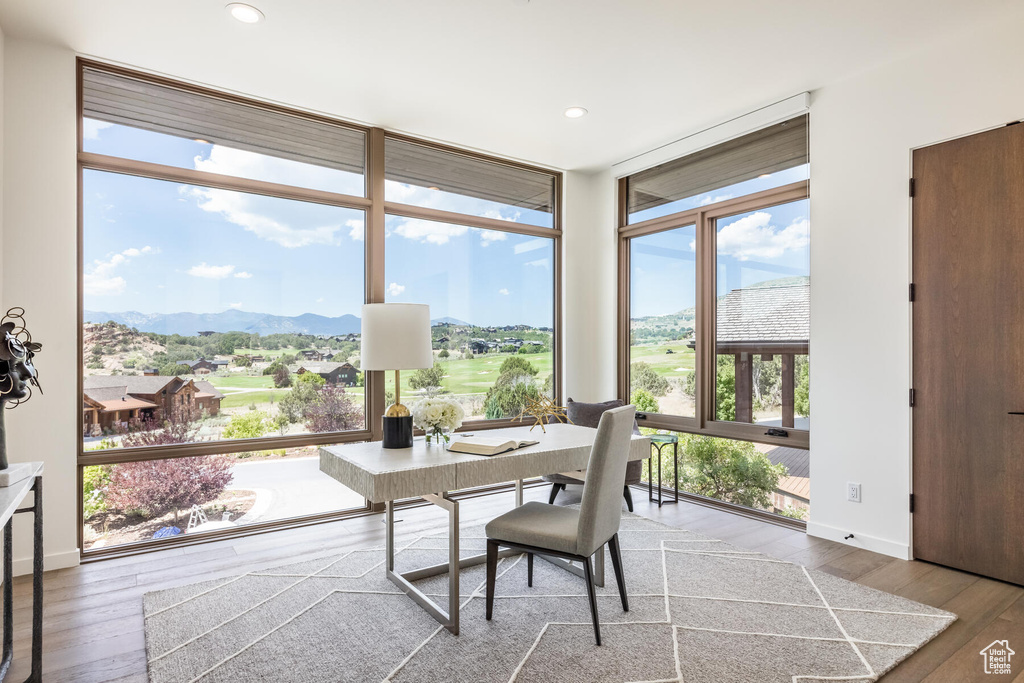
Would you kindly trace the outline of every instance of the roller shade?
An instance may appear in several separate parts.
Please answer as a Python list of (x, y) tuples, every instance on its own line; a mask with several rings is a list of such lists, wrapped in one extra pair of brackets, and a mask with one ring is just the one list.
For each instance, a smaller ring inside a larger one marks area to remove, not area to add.
[(806, 115), (766, 128), (635, 174), (627, 178), (628, 210), (630, 214), (691, 197), (756, 178), (764, 174), (771, 174), (808, 163), (807, 127), (809, 118)]
[(238, 149), (359, 174), (364, 174), (366, 140), (362, 131), (291, 115), (85, 67), (82, 82), (83, 115), (88, 118), (185, 138), (197, 139)]
[(385, 143), (385, 175), (388, 180), (498, 202), (502, 204), (553, 213), (554, 199), (554, 175), (480, 159), (388, 137)]

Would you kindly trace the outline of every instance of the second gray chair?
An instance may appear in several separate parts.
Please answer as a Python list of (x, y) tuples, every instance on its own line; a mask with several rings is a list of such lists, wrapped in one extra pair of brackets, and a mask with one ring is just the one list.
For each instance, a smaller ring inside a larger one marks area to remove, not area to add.
[(575, 509), (534, 502), (529, 502), (494, 519), (486, 525), (487, 546), (486, 617), (489, 621), (492, 616), (499, 547), (507, 547), (527, 553), (528, 567), (528, 585), (532, 586), (533, 553), (537, 553), (583, 563), (596, 641), (600, 646), (601, 640), (596, 597), (590, 558), (608, 543), (623, 610), (629, 612), (618, 538), (621, 511), (620, 494), (628, 457), (635, 410), (634, 405), (627, 406), (606, 411), (601, 417), (590, 458), (580, 508)]

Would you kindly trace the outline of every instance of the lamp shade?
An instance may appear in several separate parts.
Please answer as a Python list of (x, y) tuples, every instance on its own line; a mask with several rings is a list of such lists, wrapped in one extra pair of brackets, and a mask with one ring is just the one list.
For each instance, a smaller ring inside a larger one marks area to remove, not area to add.
[(423, 304), (392, 303), (388, 304), (365, 304), (362, 308), (361, 333), (361, 370), (367, 371), (384, 370), (405, 370), (429, 368), (433, 366), (429, 305)]

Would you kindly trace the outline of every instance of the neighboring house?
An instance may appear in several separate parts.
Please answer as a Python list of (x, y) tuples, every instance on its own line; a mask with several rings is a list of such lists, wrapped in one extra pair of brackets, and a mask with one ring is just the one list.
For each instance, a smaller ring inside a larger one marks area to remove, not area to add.
[(159, 369), (154, 367), (148, 367), (143, 369), (143, 375), (148, 376), (159, 376)]
[(186, 366), (189, 368), (189, 372), (181, 371), (186, 374), (210, 374), (228, 366), (229, 361), (225, 360), (208, 360), (202, 357), (198, 359), (186, 361), (178, 361), (177, 365)]
[(192, 380), (175, 376), (115, 376), (96, 375), (84, 378), (83, 395), (83, 407), (85, 434), (96, 435), (137, 422), (149, 419), (159, 420), (178, 411), (183, 411), (193, 417), (197, 417), (204, 411), (211, 415), (219, 414), (221, 400), (225, 397), (208, 382)]
[(309, 350), (305, 350), (301, 352), (304, 359), (311, 361), (324, 361), (323, 355), (321, 352), (315, 349), (311, 349)]
[[(782, 356), (782, 427), (791, 428), (795, 426), (794, 398), (795, 394), (795, 356), (809, 354), (809, 329), (810, 289), (809, 280), (798, 283), (735, 289), (717, 300), (715, 353), (719, 355), (733, 355), (735, 361), (736, 422), (753, 422), (753, 375), (754, 357), (759, 356), (762, 361), (772, 361), (775, 355)], [(690, 341), (688, 345), (693, 349), (696, 341)]]
[(318, 362), (316, 363), (307, 363), (300, 365), (296, 371), (296, 374), (301, 375), (307, 372), (313, 372), (324, 378), (328, 384), (342, 386), (355, 386), (357, 382), (358, 370), (351, 363)]
[(469, 342), (469, 347), (472, 352), (476, 354), (483, 353), (487, 353), (491, 348), (488, 342), (481, 339), (474, 339)]

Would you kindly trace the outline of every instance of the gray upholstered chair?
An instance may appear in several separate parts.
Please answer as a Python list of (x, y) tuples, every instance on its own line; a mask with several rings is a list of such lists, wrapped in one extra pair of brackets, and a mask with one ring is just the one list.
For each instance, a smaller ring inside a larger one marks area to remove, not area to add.
[(620, 485), (625, 474), (635, 410), (633, 405), (607, 410), (601, 417), (591, 454), (580, 509), (529, 502), (494, 519), (486, 525), (487, 547), (486, 588), (486, 619), (492, 619), (496, 574), (499, 548), (503, 546), (527, 553), (528, 571), (528, 585), (532, 586), (534, 553), (558, 557), (583, 564), (597, 646), (601, 644), (601, 639), (592, 567), (590, 558), (608, 543), (623, 610), (629, 611), (617, 532), (621, 520)]
[[(604, 411), (623, 406), (622, 400), (617, 399), (600, 403), (587, 403), (577, 402), (569, 398), (566, 405), (568, 418), (574, 424), (582, 426), (596, 428)], [(622, 494), (625, 499), (629, 512), (633, 512), (633, 503), (629, 486), (641, 483), (643, 461), (637, 460), (627, 462), (624, 484)], [(580, 484), (580, 480), (569, 477), (557, 473), (541, 477), (545, 481), (551, 483), (552, 487), (549, 498), (549, 503), (553, 504), (560, 490), (565, 490), (567, 485)], [(640, 435), (640, 430), (634, 419), (633, 434)]]

